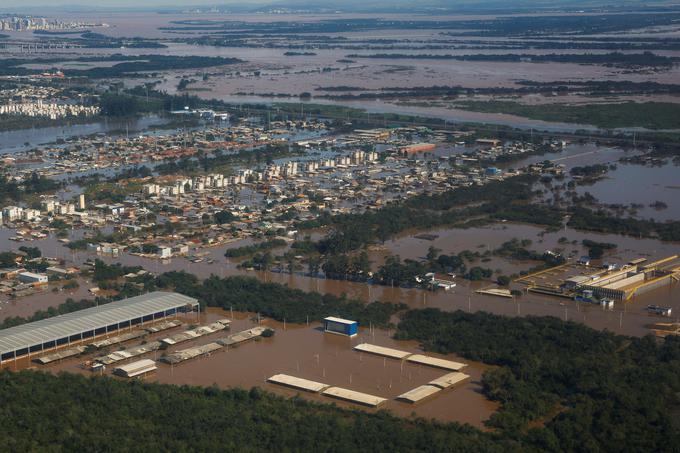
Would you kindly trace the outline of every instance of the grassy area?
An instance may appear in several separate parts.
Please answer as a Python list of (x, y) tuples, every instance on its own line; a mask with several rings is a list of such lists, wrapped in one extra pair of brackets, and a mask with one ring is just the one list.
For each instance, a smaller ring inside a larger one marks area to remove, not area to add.
[(84, 192), (87, 199), (100, 203), (120, 203), (128, 196), (134, 193), (141, 192), (142, 187), (141, 183), (127, 181), (125, 184), (108, 182), (101, 182), (93, 184), (87, 187)]
[(588, 124), (607, 129), (630, 127), (643, 127), (649, 129), (680, 129), (680, 104), (655, 102), (636, 103), (632, 102), (611, 104), (569, 105), (557, 104), (535, 105), (526, 105), (509, 101), (464, 101), (455, 103), (460, 108), (477, 112), (510, 114), (543, 121), (583, 124)]

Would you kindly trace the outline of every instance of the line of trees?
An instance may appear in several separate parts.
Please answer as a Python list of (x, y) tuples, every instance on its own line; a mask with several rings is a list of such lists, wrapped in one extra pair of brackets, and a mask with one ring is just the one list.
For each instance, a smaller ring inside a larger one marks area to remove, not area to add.
[(573, 228), (577, 229), (607, 233), (628, 235), (638, 237), (653, 237), (658, 238), (664, 241), (680, 241), (680, 221), (675, 221), (671, 220), (663, 222), (646, 219), (639, 219), (630, 217), (626, 218), (613, 216), (602, 209), (594, 210), (583, 207), (575, 207), (572, 212), (568, 225)]
[(392, 315), (406, 308), (403, 304), (397, 304), (382, 302), (374, 302), (367, 304), (359, 300), (349, 299), (345, 296), (338, 296), (313, 292), (306, 292), (276, 283), (265, 283), (255, 278), (238, 276), (234, 277), (220, 278), (214, 275), (202, 281), (195, 276), (184, 272), (168, 272), (159, 276), (157, 284), (161, 288), (169, 288), (199, 299), (203, 305), (256, 313), (281, 321), (301, 323), (323, 319), (328, 316), (339, 316), (357, 320), (362, 325), (388, 326)]

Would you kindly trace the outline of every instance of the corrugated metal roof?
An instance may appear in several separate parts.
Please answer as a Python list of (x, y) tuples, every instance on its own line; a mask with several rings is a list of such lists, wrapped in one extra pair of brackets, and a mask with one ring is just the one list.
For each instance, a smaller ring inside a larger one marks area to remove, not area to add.
[(43, 343), (59, 340), (59, 339), (145, 316), (170, 309), (183, 307), (188, 304), (197, 305), (196, 299), (176, 293), (162, 292), (158, 291), (98, 306), (6, 329), (0, 331), (0, 354), (6, 353)]
[(469, 378), (470, 376), (466, 374), (458, 372), (452, 372), (454, 373), (449, 373), (431, 381), (427, 384), (439, 387), (445, 389), (450, 387)]

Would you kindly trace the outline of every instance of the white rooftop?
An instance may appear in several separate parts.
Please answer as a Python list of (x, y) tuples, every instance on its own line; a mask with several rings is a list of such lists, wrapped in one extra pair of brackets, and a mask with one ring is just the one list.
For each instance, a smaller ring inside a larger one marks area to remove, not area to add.
[(372, 353), (378, 355), (384, 356), (397, 359), (403, 359), (411, 355), (411, 353), (395, 349), (380, 346), (367, 343), (361, 343), (353, 348), (358, 351)]
[(466, 374), (458, 372), (453, 372), (442, 376), (429, 382), (428, 384), (439, 387), (445, 389), (450, 387), (469, 378), (470, 376)]
[(397, 398), (411, 403), (415, 403), (441, 391), (441, 388), (431, 385), (426, 384), (410, 390), (398, 396)]
[(356, 321), (350, 320), (345, 319), (336, 317), (327, 317), (323, 319), (326, 321), (338, 322), (337, 323), (352, 325), (351, 324), (356, 324)]
[(457, 371), (466, 366), (466, 364), (433, 357), (423, 355), (419, 354), (414, 354), (406, 359), (407, 361), (424, 365), (456, 371)]
[(333, 397), (344, 400), (375, 407), (387, 401), (385, 398), (359, 392), (339, 387), (330, 387), (322, 392), (323, 395)]
[(328, 387), (329, 385), (309, 380), (283, 374), (278, 374), (270, 377), (268, 380), (270, 382), (295, 388), (317, 393)]

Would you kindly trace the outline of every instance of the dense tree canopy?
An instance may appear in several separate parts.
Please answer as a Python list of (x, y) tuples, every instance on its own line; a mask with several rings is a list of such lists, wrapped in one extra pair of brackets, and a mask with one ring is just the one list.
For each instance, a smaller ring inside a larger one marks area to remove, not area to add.
[(502, 404), (501, 411), (493, 415), (489, 423), (504, 435), (545, 451), (617, 451), (621, 452), (674, 451), (680, 443), (680, 432), (673, 416), (680, 406), (677, 393), (680, 389), (680, 339), (670, 336), (659, 346), (652, 337), (632, 338), (594, 330), (578, 323), (562, 321), (552, 317), (525, 317), (511, 318), (480, 312), (470, 314), (459, 311), (447, 313), (432, 309), (407, 311), (398, 327), (397, 338), (419, 340), (426, 349), (444, 353), (456, 353), (466, 358), (498, 366), (484, 374), (484, 394)]
[(222, 391), (216, 388), (183, 387), (135, 382), (124, 382), (104, 377), (89, 378), (66, 374), (55, 376), (32, 372), (2, 372), (0, 376), (0, 398), (3, 402), (0, 417), (4, 432), (3, 449), (17, 451), (198, 451), (202, 452), (233, 451), (245, 452), (264, 451), (327, 451), (350, 450), (383, 451), (448, 451), (454, 449), (491, 452), (521, 451), (511, 440), (497, 441), (490, 435), (469, 427), (400, 419), (383, 412), (372, 414), (361, 411), (346, 411), (333, 406), (312, 403), (299, 398), (285, 399), (257, 389)]

